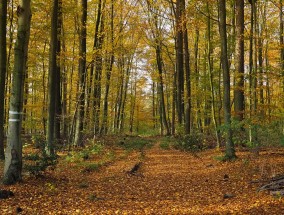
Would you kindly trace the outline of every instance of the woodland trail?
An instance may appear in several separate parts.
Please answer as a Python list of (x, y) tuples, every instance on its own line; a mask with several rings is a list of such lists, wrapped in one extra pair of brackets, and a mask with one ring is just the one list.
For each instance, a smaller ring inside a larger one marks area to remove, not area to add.
[[(223, 163), (212, 158), (221, 153), (211, 150), (201, 152), (197, 155), (172, 149), (166, 150), (160, 149), (158, 140), (151, 149), (145, 149), (142, 156), (140, 151), (135, 151), (120, 159), (103, 167), (97, 172), (82, 172), (80, 168), (69, 163), (59, 164), (55, 170), (50, 172), (43, 178), (24, 178), (24, 182), (8, 187), (15, 193), (15, 197), (0, 201), (0, 214), (15, 214), (15, 209), (20, 206), (23, 210), (22, 214), (127, 214), (284, 214), (284, 200), (280, 198), (275, 198), (264, 192), (255, 192), (260, 184), (250, 182), (274, 171), (284, 172), (284, 159), (282, 154), (266, 152), (259, 158), (251, 158), (246, 152), (240, 153), (237, 161), (230, 163)], [(126, 173), (141, 160), (141, 167), (133, 174)], [(0, 190), (8, 188), (0, 185)], [(232, 198), (223, 197), (232, 194)]]

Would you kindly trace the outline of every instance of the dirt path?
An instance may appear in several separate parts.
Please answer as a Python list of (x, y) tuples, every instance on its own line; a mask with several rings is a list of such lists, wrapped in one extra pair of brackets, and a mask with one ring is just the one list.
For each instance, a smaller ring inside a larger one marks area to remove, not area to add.
[[(150, 149), (146, 149), (143, 158), (139, 152), (131, 153), (127, 158), (119, 160), (103, 168), (98, 172), (82, 173), (71, 165), (59, 166), (53, 173), (42, 179), (36, 179), (30, 178), (21, 184), (15, 185), (9, 188), (15, 192), (15, 197), (5, 200), (0, 200), (0, 208), (1, 214), (15, 214), (15, 208), (20, 206), (23, 210), (22, 214), (281, 214), (284, 210), (284, 200), (271, 197), (265, 193), (257, 193), (256, 190), (259, 185), (249, 183), (254, 179), (261, 176), (266, 163), (278, 161), (274, 166), (275, 171), (284, 171), (284, 158), (276, 157), (262, 156), (262, 159), (244, 160), (248, 159), (247, 154), (239, 154), (240, 158), (235, 163), (222, 163), (211, 158), (219, 153), (212, 151), (201, 152), (196, 157), (191, 154), (174, 150), (161, 150), (158, 142)], [(126, 174), (134, 164), (141, 160), (142, 165), (135, 175)], [(224, 199), (225, 194), (233, 195), (233, 198)]]

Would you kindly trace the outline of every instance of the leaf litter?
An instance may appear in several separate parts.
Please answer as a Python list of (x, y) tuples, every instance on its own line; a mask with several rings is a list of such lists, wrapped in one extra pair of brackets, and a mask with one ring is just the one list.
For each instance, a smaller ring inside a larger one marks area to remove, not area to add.
[[(281, 214), (284, 210), (284, 198), (272, 196), (267, 192), (258, 192), (258, 188), (270, 178), (284, 173), (284, 158), (282, 154), (283, 150), (278, 148), (270, 148), (262, 151), (258, 157), (253, 157), (250, 151), (237, 151), (238, 159), (233, 162), (223, 162), (213, 159), (223, 153), (213, 150), (208, 150), (198, 153), (198, 158), (187, 152), (170, 149), (164, 150), (159, 147), (159, 137), (154, 142), (152, 147), (145, 148), (143, 158), (140, 150), (134, 150), (126, 152), (120, 148), (113, 148), (115, 158), (95, 171), (86, 172), (82, 171), (83, 166), (70, 162), (65, 162), (63, 154), (55, 170), (48, 170), (43, 177), (36, 178), (28, 175), (24, 175), (23, 182), (9, 186), (0, 185), (0, 190), (11, 190), (15, 196), (5, 199), (0, 199), (0, 210), (1, 214), (77, 214)], [(136, 164), (140, 164), (134, 174), (127, 174)], [(86, 161), (90, 163), (98, 158), (94, 157)]]

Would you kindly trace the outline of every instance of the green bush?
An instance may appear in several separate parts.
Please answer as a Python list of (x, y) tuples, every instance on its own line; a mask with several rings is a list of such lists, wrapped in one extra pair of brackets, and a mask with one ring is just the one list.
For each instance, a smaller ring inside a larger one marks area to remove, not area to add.
[(27, 161), (25, 165), (24, 164), (24, 169), (28, 171), (31, 175), (38, 176), (43, 175), (47, 168), (50, 167), (54, 168), (56, 166), (57, 162), (57, 156), (48, 156), (44, 153), (41, 154), (37, 153), (33, 153), (35, 154), (30, 154), (24, 157), (24, 161), (25, 159)]
[(161, 149), (168, 150), (170, 149), (170, 143), (168, 142), (161, 142), (159, 145)]
[(46, 139), (44, 135), (39, 135), (41, 134), (32, 136), (32, 140), (33, 144), (36, 149), (44, 150), (45, 145), (46, 141)]
[(132, 140), (132, 138), (128, 140), (126, 139), (124, 140), (122, 144), (122, 140), (120, 144), (125, 150), (131, 151), (134, 150), (141, 150), (145, 148), (146, 147), (150, 148), (153, 144), (151, 140), (139, 138), (133, 138)]
[(97, 154), (99, 154), (103, 152), (104, 150), (104, 145), (100, 143), (97, 143), (90, 146), (88, 146), (80, 151), (74, 151), (68, 154), (66, 158), (66, 161), (73, 162), (79, 162), (81, 161), (90, 159), (92, 155)]
[(188, 151), (196, 151), (203, 150), (204, 148), (203, 143), (203, 139), (201, 134), (196, 132), (194, 132), (191, 134), (182, 136), (178, 138), (174, 145), (174, 148), (181, 150)]

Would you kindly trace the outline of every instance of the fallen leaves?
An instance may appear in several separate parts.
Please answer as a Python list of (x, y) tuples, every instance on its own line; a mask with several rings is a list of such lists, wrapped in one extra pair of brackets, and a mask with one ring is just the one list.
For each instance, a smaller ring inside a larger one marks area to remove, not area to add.
[[(0, 208), (1, 214), (15, 214), (18, 208), (22, 209), (21, 214), (142, 214), (281, 214), (284, 209), (284, 200), (280, 198), (275, 198), (265, 193), (256, 192), (260, 184), (250, 182), (254, 180), (261, 181), (262, 177), (271, 174), (284, 172), (284, 158), (278, 156), (274, 153), (269, 154), (267, 151), (258, 158), (249, 158), (249, 152), (238, 152), (238, 161), (225, 163), (213, 160), (212, 157), (217, 156), (218, 152), (212, 150), (201, 152), (198, 159), (184, 152), (173, 150), (163, 150), (158, 147), (159, 143), (157, 138), (157, 143), (150, 149), (145, 149), (143, 161), (137, 151), (133, 151), (124, 156), (118, 156), (125, 152), (120, 149), (116, 151), (116, 159), (98, 171), (92, 171), (85, 174), (81, 172), (82, 167), (66, 162), (62, 159), (55, 170), (48, 172), (44, 178), (36, 178), (24, 175), (24, 182), (8, 187), (0, 185), (0, 189), (11, 190), (16, 196), (0, 201)], [(126, 173), (135, 164), (140, 162), (144, 163), (138, 171), (143, 177), (136, 175), (130, 176)], [(93, 162), (89, 158), (88, 160), (83, 162)], [(270, 149), (271, 153), (277, 149)], [(267, 167), (272, 165), (273, 169)], [(206, 166), (210, 164), (210, 169)]]

